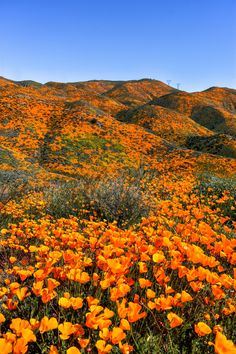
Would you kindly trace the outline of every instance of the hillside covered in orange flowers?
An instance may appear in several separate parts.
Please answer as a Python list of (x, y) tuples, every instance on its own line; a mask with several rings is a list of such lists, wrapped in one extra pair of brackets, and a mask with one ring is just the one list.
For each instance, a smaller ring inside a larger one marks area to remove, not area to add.
[(14, 82), (1, 77), (0, 82), (0, 141), (2, 152), (2, 163), (11, 165), (14, 158), (7, 158), (18, 154), (24, 156), (26, 163), (37, 164), (50, 172), (61, 172), (71, 176), (77, 172), (84, 173), (93, 167), (96, 172), (107, 168), (116, 169), (122, 166), (137, 166), (142, 159), (155, 164), (168, 153), (184, 156), (193, 164), (205, 158), (214, 161), (218, 157), (197, 155), (195, 151), (226, 157), (235, 158), (236, 150), (235, 140), (236, 128), (236, 90), (224, 88), (212, 88), (203, 92), (189, 93), (177, 90), (159, 81), (146, 79), (135, 81), (120, 82), (104, 81), (95, 81), (71, 83), (62, 83), (50, 82), (43, 85), (32, 81)]
[(236, 108), (236, 89), (213, 87), (205, 91), (190, 93), (178, 90), (159, 81), (148, 79), (128, 81), (95, 81), (65, 83), (51, 82), (43, 84), (32, 81), (14, 81), (0, 77), (0, 286), (0, 354), (46, 353), (50, 354), (107, 353), (174, 354), (207, 353), (236, 354)]

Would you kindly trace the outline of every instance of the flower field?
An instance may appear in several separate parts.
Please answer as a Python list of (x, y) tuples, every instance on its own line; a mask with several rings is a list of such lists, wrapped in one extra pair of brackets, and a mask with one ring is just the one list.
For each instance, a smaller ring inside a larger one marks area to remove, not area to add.
[(129, 227), (119, 227), (116, 221), (110, 222), (103, 220), (95, 213), (86, 216), (85, 208), (80, 216), (54, 217), (48, 213), (47, 202), (42, 194), (34, 192), (20, 199), (2, 204), (1, 215), (1, 270), (0, 277), (1, 325), (0, 354), (16, 353), (66, 353), (70, 354), (87, 353), (236, 353), (236, 305), (236, 224), (233, 214), (236, 206), (232, 190), (217, 193), (208, 186), (207, 191), (196, 187), (194, 178), (185, 176), (175, 181), (162, 178), (154, 178), (145, 185), (155, 206), (149, 215)]

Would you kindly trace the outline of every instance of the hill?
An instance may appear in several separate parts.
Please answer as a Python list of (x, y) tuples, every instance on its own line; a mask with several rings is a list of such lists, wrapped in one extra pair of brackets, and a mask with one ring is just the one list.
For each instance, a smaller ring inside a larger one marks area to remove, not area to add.
[(104, 95), (113, 98), (122, 103), (128, 106), (134, 107), (148, 102), (154, 99), (163, 95), (177, 90), (164, 83), (156, 80), (146, 79), (141, 79), (143, 80), (131, 81), (123, 82), (119, 84), (114, 86), (111, 90), (104, 92)]
[(169, 108), (186, 115), (198, 123), (209, 129), (222, 133), (226, 133), (235, 136), (236, 132), (235, 106), (236, 98), (236, 90), (220, 88), (213, 88), (205, 91), (193, 93), (181, 92), (176, 92), (165, 95), (157, 99), (153, 103), (164, 107)]
[[(0, 83), (0, 142), (3, 149), (10, 149), (22, 154), (29, 163), (38, 165), (49, 171), (69, 175), (83, 174), (91, 169), (99, 173), (105, 169), (114, 170), (126, 167), (137, 167), (142, 160), (155, 165), (161, 161), (162, 167), (168, 169), (171, 165), (168, 161), (173, 158), (180, 163), (185, 164), (184, 155), (192, 166), (197, 166), (199, 161), (206, 158), (213, 162), (212, 154), (229, 157), (235, 157), (235, 146), (234, 131), (229, 122), (235, 122), (234, 107), (235, 91), (231, 89), (222, 89), (214, 88), (198, 93), (188, 93), (176, 90), (160, 81), (146, 79), (134, 81), (95, 81), (68, 83), (62, 83), (50, 82), (43, 85), (29, 80), (17, 82), (1, 78)], [(202, 156), (190, 150), (211, 154)], [(227, 126), (229, 133), (224, 135)]]
[(189, 136), (200, 136), (204, 135), (207, 136), (211, 136), (213, 132), (202, 126), (194, 121), (186, 115), (180, 113), (171, 109), (170, 109), (150, 103), (128, 110), (117, 115), (117, 118), (124, 122), (131, 123), (139, 125), (161, 137), (162, 137), (171, 142), (174, 142), (180, 145), (184, 145)]

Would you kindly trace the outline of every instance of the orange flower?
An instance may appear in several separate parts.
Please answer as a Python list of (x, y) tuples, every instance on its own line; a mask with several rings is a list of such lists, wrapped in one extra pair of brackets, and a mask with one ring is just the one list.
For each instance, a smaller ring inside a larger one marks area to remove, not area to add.
[(27, 328), (25, 329), (23, 329), (22, 332), (22, 336), (26, 342), (26, 343), (30, 342), (34, 342), (36, 341), (36, 337), (31, 329)]
[(192, 301), (193, 300), (192, 296), (185, 291), (182, 291), (181, 296), (181, 302), (185, 302)]
[(92, 305), (90, 309), (91, 309), (91, 312), (86, 313), (86, 326), (90, 328), (96, 329), (98, 328), (98, 324), (99, 316), (97, 316), (103, 309), (103, 307), (101, 306)]
[(191, 281), (193, 282), (189, 282), (191, 283), (189, 284), (193, 290), (193, 291), (197, 292), (201, 290), (204, 286), (202, 282), (200, 281)]
[(99, 340), (95, 343), (97, 344), (95, 345), (97, 349), (99, 354), (104, 354), (109, 353), (112, 349), (112, 345), (108, 344), (106, 346), (106, 342), (103, 340)]
[(48, 286), (48, 290), (51, 291), (53, 290), (60, 285), (60, 284), (61, 283), (56, 280), (52, 278), (48, 278), (47, 280)]
[(156, 307), (159, 311), (160, 309), (163, 310), (167, 310), (172, 308), (173, 302), (173, 297), (172, 297), (168, 295), (167, 297), (163, 297), (165, 296), (161, 294), (159, 298), (155, 299)]
[(23, 320), (19, 318), (15, 318), (17, 319), (12, 319), (10, 327), (16, 334), (17, 336), (21, 336), (22, 334), (22, 330), (28, 328), (30, 328), (31, 327), (29, 322), (27, 320)]
[(70, 322), (64, 322), (64, 323), (59, 325), (58, 328), (58, 330), (61, 332), (60, 337), (61, 339), (66, 340), (70, 337), (70, 335), (74, 334), (76, 330), (75, 326)]
[(4, 322), (6, 321), (4, 320), (6, 320), (4, 315), (0, 313), (0, 324)]
[(126, 299), (122, 299), (121, 303), (117, 302), (119, 301), (116, 302), (117, 306), (117, 308), (118, 314), (120, 318), (125, 318), (127, 315), (128, 309), (126, 308), (126, 304), (127, 300)]
[(104, 328), (100, 331), (99, 332), (99, 337), (104, 340), (107, 341), (110, 339), (110, 334), (111, 334), (108, 328)]
[(22, 282), (33, 274), (33, 269), (32, 271), (23, 269), (21, 269), (17, 271), (18, 276), (19, 275)]
[(7, 354), (12, 353), (12, 344), (9, 342), (4, 338), (0, 338), (0, 353), (3, 354)]
[(45, 316), (41, 319), (39, 329), (40, 333), (44, 333), (44, 332), (52, 330), (57, 328), (58, 326), (58, 324), (57, 319), (53, 317), (49, 319), (47, 316)]
[(165, 260), (165, 256), (161, 253), (160, 252), (156, 252), (152, 257), (154, 262), (156, 263), (160, 263), (164, 261)]
[(218, 354), (236, 354), (236, 347), (232, 341), (227, 339), (225, 335), (223, 335), (219, 330), (216, 334), (215, 342), (214, 346), (215, 348), (215, 352)]
[(33, 283), (33, 287), (32, 290), (35, 295), (38, 296), (40, 295), (43, 287), (44, 282), (42, 279), (41, 281), (37, 281)]
[(10, 263), (12, 264), (16, 262), (17, 258), (12, 256), (9, 258)]
[(195, 324), (194, 327), (196, 333), (200, 336), (204, 336), (210, 334), (212, 331), (210, 327), (206, 324), (203, 322), (198, 322), (198, 324)]
[(103, 290), (104, 290), (110, 287), (111, 283), (110, 279), (105, 279), (101, 281), (100, 280), (100, 285)]
[(147, 303), (149, 309), (150, 308), (152, 310), (154, 310), (156, 307), (156, 303), (152, 302), (153, 301), (148, 301), (148, 305)]
[(142, 273), (146, 273), (148, 271), (147, 264), (143, 262), (139, 262), (139, 272)]
[(153, 284), (152, 283), (150, 280), (143, 278), (139, 278), (139, 283), (141, 288), (149, 287)]
[(85, 332), (83, 327), (79, 324), (75, 324), (74, 326), (75, 332), (73, 333), (77, 336), (81, 336), (84, 335)]
[(111, 289), (110, 292), (110, 297), (112, 301), (116, 301), (118, 298), (126, 296), (126, 295), (130, 290), (131, 289), (129, 285), (124, 283), (123, 283), (119, 285), (118, 286)]
[(9, 287), (10, 287), (11, 292), (14, 294), (16, 293), (17, 289), (21, 288), (20, 287), (20, 284), (17, 282), (12, 282)]
[(108, 319), (114, 316), (114, 312), (106, 308), (105, 308), (103, 313), (102, 314), (98, 314), (103, 310), (103, 307), (102, 306), (98, 306), (94, 305), (90, 307), (91, 312), (86, 314), (86, 326), (90, 328), (96, 329), (99, 327), (100, 329), (107, 328), (111, 325), (112, 322)]
[(214, 295), (215, 299), (219, 300), (225, 297), (226, 295), (222, 289), (218, 286), (217, 285), (213, 285), (211, 286), (213, 295)]
[(165, 292), (166, 294), (170, 294), (175, 292), (173, 288), (170, 286), (165, 285)]
[(41, 269), (38, 270), (34, 272), (34, 276), (37, 282), (40, 281), (42, 281), (46, 278), (47, 274), (45, 270)]
[(13, 343), (16, 341), (16, 334), (10, 333), (12, 332), (8, 332), (5, 334), (3, 334), (3, 337), (8, 341), (6, 342)]
[(56, 292), (55, 291), (51, 291), (47, 288), (43, 288), (41, 292), (42, 301), (44, 304), (49, 302), (50, 301), (56, 296)]
[(209, 313), (205, 313), (204, 316), (204, 317), (208, 322), (211, 318)]
[(69, 354), (81, 354), (80, 350), (77, 348), (77, 347), (73, 346), (69, 348), (66, 353)]
[(99, 329), (108, 328), (112, 323), (112, 321), (108, 319), (105, 319), (103, 316), (99, 318), (98, 321), (98, 325)]
[(28, 291), (28, 288), (27, 287), (21, 287), (23, 288), (18, 288), (15, 293), (20, 301), (24, 300), (25, 297), (31, 294), (26, 292)]
[(83, 347), (83, 349), (87, 347), (90, 341), (90, 339), (80, 338), (78, 340), (81, 347), (82, 349)]
[(149, 289), (147, 289), (146, 294), (148, 299), (150, 299), (155, 298), (156, 294), (153, 290)]
[(57, 347), (53, 345), (51, 345), (50, 348), (49, 354), (59, 354), (58, 351)]
[(123, 340), (126, 336), (126, 335), (120, 327), (115, 327), (112, 329), (111, 336), (111, 340), (112, 344), (117, 344)]
[(174, 328), (181, 325), (183, 322), (183, 318), (182, 320), (179, 316), (172, 312), (170, 312), (167, 316), (167, 317), (170, 322), (170, 327), (173, 328)]
[(213, 328), (213, 333), (217, 333), (218, 331), (223, 332), (223, 330), (221, 326), (219, 325), (215, 325)]
[(120, 324), (120, 328), (122, 328), (124, 330), (130, 330), (131, 327), (130, 326), (129, 322), (125, 319), (121, 319)]
[(120, 341), (119, 345), (120, 351), (121, 349), (122, 354), (128, 354), (132, 352), (133, 351), (133, 347), (127, 343), (122, 344)]
[(128, 316), (128, 321), (131, 323), (135, 322), (144, 317), (146, 317), (146, 312), (138, 313), (141, 311), (142, 307), (137, 303), (129, 302), (129, 306), (127, 310)]
[(19, 301), (13, 301), (13, 299), (7, 299), (6, 304), (1, 305), (7, 308), (7, 309), (11, 311), (11, 310), (15, 310), (17, 308), (18, 302)]
[(58, 302), (59, 306), (60, 306), (66, 309), (70, 308), (71, 304), (70, 299), (64, 298), (66, 297), (61, 297)]
[(14, 346), (14, 351), (13, 349), (14, 354), (25, 354), (28, 350), (28, 348), (26, 340), (22, 337), (23, 338), (18, 338)]
[(79, 309), (83, 307), (83, 299), (79, 297), (71, 297), (70, 301), (71, 303), (72, 308), (75, 310)]
[(71, 269), (67, 275), (68, 279), (71, 280), (78, 282), (82, 284), (84, 284), (90, 281), (90, 277), (88, 273), (86, 272), (81, 272), (81, 270), (79, 269)]
[(99, 278), (100, 279), (99, 275), (97, 273), (93, 273), (92, 279), (93, 279), (94, 285), (95, 287), (98, 283)]

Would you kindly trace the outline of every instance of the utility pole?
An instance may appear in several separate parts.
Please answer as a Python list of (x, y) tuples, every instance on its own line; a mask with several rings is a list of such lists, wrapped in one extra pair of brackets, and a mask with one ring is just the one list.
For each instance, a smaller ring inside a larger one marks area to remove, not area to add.
[(167, 80), (167, 83), (170, 87), (171, 80)]
[(177, 83), (177, 88), (179, 91), (180, 87), (180, 83)]

